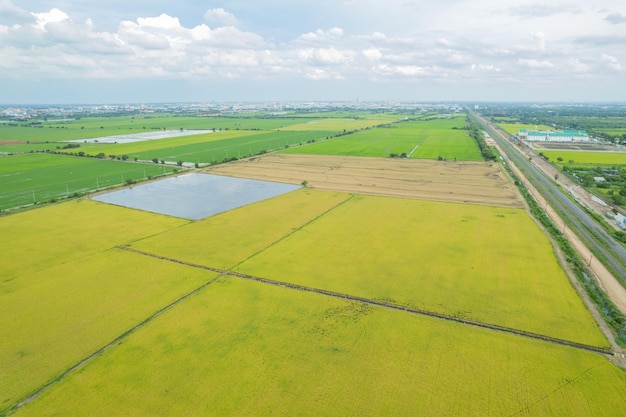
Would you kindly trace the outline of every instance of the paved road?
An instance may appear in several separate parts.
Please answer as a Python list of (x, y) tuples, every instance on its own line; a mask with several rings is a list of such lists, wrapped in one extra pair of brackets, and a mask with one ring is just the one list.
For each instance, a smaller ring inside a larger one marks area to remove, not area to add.
[(531, 163), (522, 155), (497, 131), (485, 120), (472, 114), (489, 134), (517, 167), (523, 172), (527, 179), (562, 216), (567, 218), (573, 230), (606, 259), (606, 264), (622, 278), (626, 277), (626, 249), (612, 236), (608, 233), (578, 205), (570, 200), (555, 183), (553, 179), (548, 177)]

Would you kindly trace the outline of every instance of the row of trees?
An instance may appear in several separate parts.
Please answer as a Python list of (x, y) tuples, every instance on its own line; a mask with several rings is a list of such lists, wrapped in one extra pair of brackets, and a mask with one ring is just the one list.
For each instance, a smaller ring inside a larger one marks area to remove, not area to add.
[(496, 154), (492, 147), (488, 146), (484, 138), (484, 134), (481, 128), (468, 117), (466, 120), (468, 131), (469, 129), (469, 134), (476, 142), (480, 150), (482, 156), (484, 160), (489, 161), (496, 160)]

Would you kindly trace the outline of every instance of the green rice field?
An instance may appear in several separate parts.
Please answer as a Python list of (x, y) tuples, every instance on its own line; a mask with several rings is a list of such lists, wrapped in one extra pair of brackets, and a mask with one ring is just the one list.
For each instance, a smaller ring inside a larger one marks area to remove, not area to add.
[(93, 144), (81, 146), (81, 150), (93, 155), (102, 151), (116, 155), (126, 154), (132, 159), (148, 160), (157, 159), (175, 162), (180, 161), (198, 163), (209, 163), (220, 162), (231, 157), (238, 158), (298, 145), (311, 141), (326, 139), (336, 133), (329, 131), (281, 131), (268, 132), (260, 131), (226, 131), (176, 138), (153, 140), (124, 144), (101, 145)]
[(498, 123), (499, 128), (500, 127), (508, 133), (512, 135), (517, 134), (520, 130), (524, 129), (531, 130), (554, 130), (554, 128), (546, 125), (540, 125), (524, 124), (518, 123), (514, 124)]
[[(626, 165), (626, 152), (619, 153), (617, 152), (599, 152), (579, 151), (543, 150), (541, 151), (545, 156), (549, 157), (552, 162), (563, 165), (564, 164), (574, 164), (579, 165), (583, 164), (612, 166), (619, 165)], [(562, 158), (562, 161), (558, 161), (558, 158)]]
[(283, 151), (283, 153), (355, 156), (389, 157), (391, 154), (400, 155), (404, 154), (412, 158), (459, 160), (478, 161), (482, 159), (477, 145), (464, 129), (465, 125), (464, 116), (455, 118), (412, 121), (392, 124), (387, 127), (380, 127), (337, 138), (332, 140)]
[(81, 157), (35, 153), (0, 157), (0, 210), (58, 199), (93, 190), (124, 184), (129, 180), (135, 181), (172, 173), (174, 168), (162, 165), (144, 164)]

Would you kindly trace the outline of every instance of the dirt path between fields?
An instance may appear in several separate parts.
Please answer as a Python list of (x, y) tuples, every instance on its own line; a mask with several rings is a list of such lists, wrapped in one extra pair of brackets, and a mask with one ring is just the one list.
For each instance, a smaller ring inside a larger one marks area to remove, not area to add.
[(318, 294), (346, 300), (354, 301), (390, 309), (397, 310), (463, 324), (516, 335), (593, 352), (613, 356), (614, 352), (609, 349), (584, 344), (508, 327), (466, 319), (441, 313), (416, 308), (368, 298), (316, 288), (254, 276), (230, 270), (224, 270), (203, 265), (191, 263), (177, 259), (146, 252), (127, 246), (119, 246), (118, 249), (128, 251), (136, 254), (155, 258), (161, 260), (181, 264), (189, 267), (202, 269), (214, 272), (222, 276), (228, 276), (286, 288)]

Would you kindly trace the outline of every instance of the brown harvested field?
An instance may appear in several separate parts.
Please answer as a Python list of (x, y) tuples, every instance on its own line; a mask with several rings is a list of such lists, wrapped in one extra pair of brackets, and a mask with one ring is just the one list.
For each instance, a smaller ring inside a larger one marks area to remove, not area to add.
[(28, 143), (26, 141), (16, 140), (10, 140), (0, 139), (0, 146), (4, 146), (19, 145)]
[(521, 208), (525, 203), (498, 163), (434, 161), (429, 160), (331, 156), (271, 154), (258, 157), (253, 157), (204, 169), (206, 173), (271, 181), (299, 184), (306, 181), (309, 188), (335, 191), (419, 199)]

